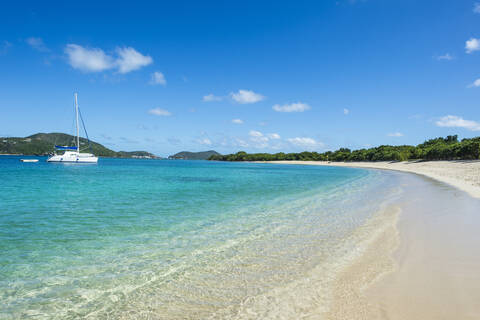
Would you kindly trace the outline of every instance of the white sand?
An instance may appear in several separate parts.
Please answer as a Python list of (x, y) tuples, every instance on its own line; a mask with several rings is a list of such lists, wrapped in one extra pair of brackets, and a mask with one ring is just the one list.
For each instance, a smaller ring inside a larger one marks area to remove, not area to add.
[[(407, 187), (401, 203), (401, 214), (396, 227), (385, 232), (370, 246), (368, 251), (356, 261), (339, 278), (335, 294), (336, 302), (325, 319), (369, 319), (389, 319), (393, 320), (416, 319), (480, 319), (480, 205), (480, 172), (480, 161), (387, 162), (360, 162), (346, 163), (330, 162), (279, 161), (275, 163), (356, 167), (395, 170), (414, 173), (428, 177), (445, 183), (440, 183), (413, 176), (406, 176), (402, 185)], [(399, 236), (399, 242), (395, 243), (396, 231)], [(389, 259), (393, 258), (393, 267), (389, 265)], [(458, 188), (468, 193), (459, 192)]]
[(420, 161), (398, 162), (333, 162), (311, 161), (273, 161), (269, 163), (295, 164), (329, 166), (341, 166), (367, 168), (395, 170), (400, 171), (409, 172), (426, 176), (451, 185), (469, 193), (472, 197), (480, 198), (480, 161)]

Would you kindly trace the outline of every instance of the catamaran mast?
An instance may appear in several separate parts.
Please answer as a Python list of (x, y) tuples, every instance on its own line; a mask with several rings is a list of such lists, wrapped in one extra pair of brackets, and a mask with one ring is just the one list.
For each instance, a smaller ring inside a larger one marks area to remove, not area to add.
[(78, 104), (77, 99), (77, 95), (76, 91), (74, 95), (75, 99), (75, 104), (76, 120), (77, 142), (77, 150), (78, 154), (80, 152), (79, 135), (79, 121)]

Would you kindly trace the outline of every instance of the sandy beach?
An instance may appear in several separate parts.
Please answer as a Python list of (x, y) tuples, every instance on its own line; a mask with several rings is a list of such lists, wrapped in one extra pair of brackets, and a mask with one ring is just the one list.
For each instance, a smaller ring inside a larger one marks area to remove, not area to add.
[(363, 168), (394, 170), (413, 173), (426, 176), (451, 185), (470, 194), (472, 197), (480, 198), (480, 161), (465, 161), (459, 160), (457, 161), (419, 161), (397, 162), (339, 162), (307, 161), (274, 161), (268, 163), (296, 164), (307, 165), (332, 166), (354, 167)]
[(402, 185), (405, 193), (399, 205), (401, 209), (395, 226), (380, 232), (368, 249), (345, 270), (338, 276), (334, 302), (325, 318), (330, 319), (480, 319), (480, 276), (478, 272), (480, 268), (480, 236), (478, 232), (480, 225), (480, 200), (480, 161), (459, 161), (350, 163), (283, 161), (278, 163), (288, 164), (342, 166), (392, 170), (414, 173), (418, 175), (405, 175)]

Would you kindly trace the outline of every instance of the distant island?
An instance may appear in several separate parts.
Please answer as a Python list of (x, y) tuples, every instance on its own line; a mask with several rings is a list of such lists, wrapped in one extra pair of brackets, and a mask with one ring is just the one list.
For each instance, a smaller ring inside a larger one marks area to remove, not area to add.
[[(27, 137), (0, 137), (0, 154), (36, 155), (47, 155), (53, 153), (55, 145), (74, 145), (75, 138), (74, 136), (62, 133), (38, 133)], [(97, 156), (104, 157), (129, 158), (157, 159), (158, 157), (151, 153), (144, 151), (133, 151), (129, 152), (125, 151), (114, 151), (94, 141), (90, 141), (91, 152)], [(89, 149), (89, 141), (84, 138), (80, 138), (80, 143), (81, 149)]]
[(451, 135), (444, 138), (441, 137), (428, 140), (416, 146), (405, 145), (397, 146), (384, 145), (367, 149), (350, 150), (349, 148), (341, 148), (335, 151), (329, 151), (322, 153), (315, 152), (287, 153), (282, 152), (273, 154), (267, 153), (255, 153), (251, 154), (241, 151), (234, 154), (220, 155), (212, 155), (208, 160), (225, 161), (327, 161), (366, 161), (370, 162), (381, 161), (433, 160), (475, 160), (480, 158), (480, 137), (470, 138), (459, 140), (457, 135)]
[(184, 151), (177, 153), (168, 157), (168, 159), (192, 160), (207, 160), (212, 157), (215, 156), (222, 156), (221, 154), (213, 150), (209, 150), (209, 151), (196, 152), (192, 152)]

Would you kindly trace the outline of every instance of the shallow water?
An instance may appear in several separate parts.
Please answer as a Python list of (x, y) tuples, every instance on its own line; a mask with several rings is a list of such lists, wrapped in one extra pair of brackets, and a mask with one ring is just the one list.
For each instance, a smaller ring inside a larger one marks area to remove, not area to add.
[(369, 238), (369, 231), (360, 232), (367, 221), (402, 192), (394, 173), (358, 169), (344, 168), (193, 161), (175, 161), (100, 159), (99, 165), (73, 165), (40, 163), (20, 163), (18, 157), (0, 157), (0, 306), (0, 318), (68, 319), (73, 318), (152, 318), (156, 319), (221, 318), (258, 318), (299, 316), (328, 306), (331, 280), (355, 249), (360, 237)]

